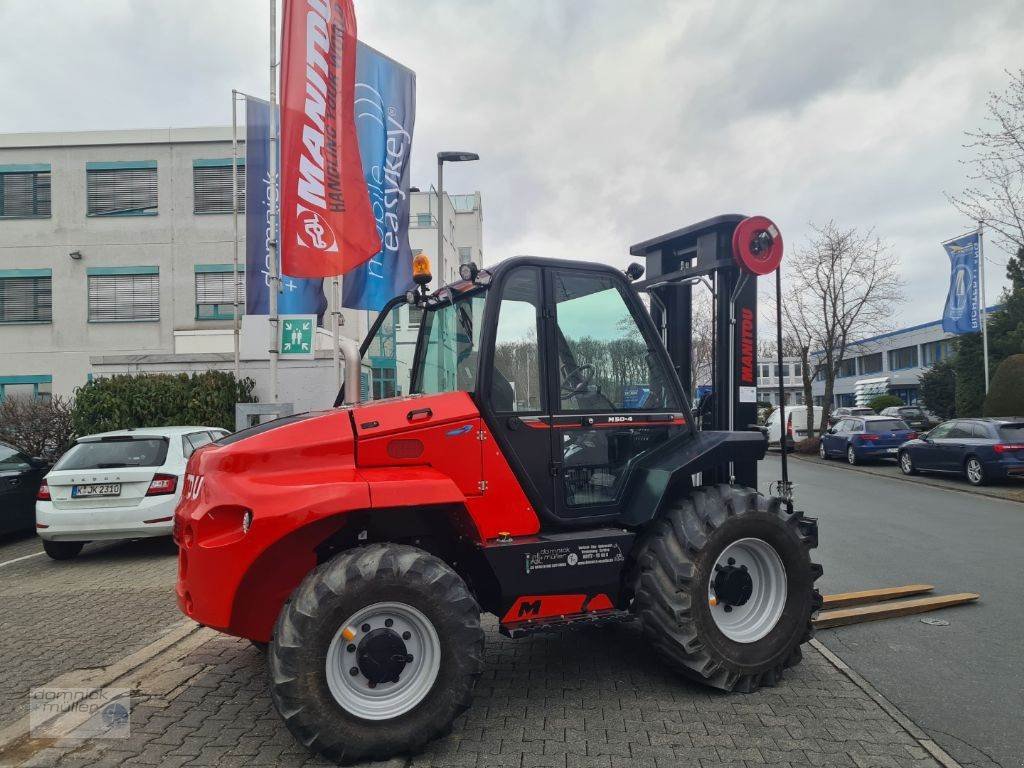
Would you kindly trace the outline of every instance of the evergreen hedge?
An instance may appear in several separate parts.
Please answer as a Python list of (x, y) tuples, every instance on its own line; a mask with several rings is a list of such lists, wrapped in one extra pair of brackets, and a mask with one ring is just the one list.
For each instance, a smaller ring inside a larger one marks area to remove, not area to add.
[(1024, 354), (1016, 354), (1008, 357), (1000, 363), (990, 383), (989, 391), (984, 404), (984, 416), (1001, 416), (1024, 417)]
[(95, 379), (77, 389), (72, 417), (76, 434), (80, 436), (126, 428), (190, 425), (221, 427), (233, 431), (235, 427), (235, 402), (258, 402), (253, 392), (255, 384), (248, 377), (236, 382), (233, 374), (219, 371), (207, 371), (193, 374), (123, 374)]

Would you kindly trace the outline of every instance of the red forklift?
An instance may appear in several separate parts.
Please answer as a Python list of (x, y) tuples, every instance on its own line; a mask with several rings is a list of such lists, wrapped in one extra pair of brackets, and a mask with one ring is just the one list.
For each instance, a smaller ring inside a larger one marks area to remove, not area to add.
[[(775, 685), (798, 660), (822, 599), (813, 585), (822, 569), (810, 560), (818, 539), (816, 521), (795, 509), (785, 476), (775, 497), (757, 493), (757, 462), (765, 456), (766, 438), (756, 423), (757, 277), (779, 269), (782, 237), (766, 218), (726, 214), (632, 246), (630, 253), (644, 260), (622, 271), (600, 263), (518, 256), (486, 269), (463, 264), (460, 281), (428, 293), (429, 261), (416, 257), (413, 290), (391, 301), (380, 313), (360, 348), (348, 352), (341, 404), (330, 410), (287, 417), (234, 434), (197, 451), (190, 459), (174, 526), (179, 550), (178, 603), (194, 621), (265, 647), (273, 701), (289, 729), (307, 748), (339, 763), (413, 753), (450, 729), (453, 719), (467, 708), (485, 660), (481, 612), (495, 615), (502, 633), (513, 638), (580, 625), (635, 621), (668, 666), (689, 678), (729, 692)], [(712, 394), (690, 410), (692, 290), (708, 288), (714, 296), (715, 335)]]

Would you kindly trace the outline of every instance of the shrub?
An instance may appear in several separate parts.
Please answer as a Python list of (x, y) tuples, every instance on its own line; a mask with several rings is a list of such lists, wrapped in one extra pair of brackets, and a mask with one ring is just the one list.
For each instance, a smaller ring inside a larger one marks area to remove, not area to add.
[(984, 416), (1024, 416), (1024, 354), (1015, 354), (1004, 359), (999, 365), (990, 383), (990, 388), (984, 403)]
[(39, 399), (29, 396), (13, 395), (7, 397), (0, 405), (0, 440), (28, 456), (41, 458), (51, 463), (61, 456), (73, 442), (75, 436), (72, 419), (72, 403), (70, 399), (54, 395), (50, 400)]
[(820, 437), (811, 437), (798, 441), (793, 448), (796, 453), (817, 455), (819, 450), (820, 441)]
[(254, 382), (247, 378), (237, 381), (232, 374), (218, 371), (207, 371), (199, 374), (170, 374), (116, 375), (92, 380), (77, 390), (73, 418), (75, 430), (80, 435), (129, 428), (186, 425), (215, 426), (234, 430), (234, 407), (236, 402), (257, 402), (253, 392)]
[(904, 405), (903, 400), (895, 395), (887, 394), (882, 394), (873, 398), (868, 402), (868, 406), (878, 414), (885, 408)]
[(925, 406), (942, 420), (952, 419), (957, 415), (956, 404), (956, 370), (951, 360), (947, 359), (938, 362), (921, 376), (920, 381), (921, 398)]

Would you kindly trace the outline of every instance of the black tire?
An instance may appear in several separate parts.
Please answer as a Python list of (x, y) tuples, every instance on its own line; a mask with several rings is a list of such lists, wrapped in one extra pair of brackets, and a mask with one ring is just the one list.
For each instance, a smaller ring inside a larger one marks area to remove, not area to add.
[(918, 474), (918, 470), (916, 466), (913, 462), (911, 454), (907, 451), (900, 451), (898, 455), (898, 463), (903, 474), (908, 475), (914, 475)]
[[(789, 515), (779, 498), (767, 498), (748, 488), (723, 485), (695, 490), (667, 507), (652, 523), (638, 545), (633, 576), (634, 604), (645, 635), (669, 665), (689, 678), (721, 690), (750, 692), (762, 686), (773, 686), (782, 676), (785, 669), (801, 661), (800, 645), (813, 637), (812, 616), (821, 607), (821, 597), (814, 585), (823, 569), (810, 561), (810, 550), (817, 546), (817, 523), (797, 510)], [(710, 610), (708, 591), (716, 559), (731, 542), (752, 536), (771, 544), (781, 559), (788, 579), (785, 609), (775, 626), (762, 638), (752, 643), (733, 642), (720, 631)]]
[[(396, 755), (416, 752), (431, 740), (449, 732), (454, 719), (469, 707), (475, 682), (482, 672), (484, 636), (480, 623), (479, 607), (462, 579), (443, 561), (415, 547), (393, 544), (375, 544), (342, 553), (312, 571), (291, 596), (278, 617), (268, 654), (272, 699), (290, 731), (307, 748), (343, 765), (361, 760), (384, 760)], [(326, 661), (329, 645), (350, 615), (371, 604), (397, 601), (414, 607), (429, 619), (440, 639), (440, 665), (436, 680), (423, 700), (406, 713), (387, 720), (364, 720), (341, 708), (327, 684)]]
[(57, 541), (43, 540), (43, 547), (46, 554), (52, 559), (60, 561), (73, 559), (80, 553), (84, 546), (85, 542), (75, 541)]
[(846, 453), (847, 461), (852, 466), (857, 466), (860, 462), (856, 455), (855, 450), (852, 445), (848, 445)]
[(250, 640), (250, 643), (254, 649), (263, 654), (267, 653), (269, 645), (269, 643), (255, 640)]
[[(985, 472), (984, 466), (976, 456), (968, 456), (964, 463), (964, 476), (971, 485), (977, 487), (985, 485), (989, 480)], [(972, 464), (976, 469), (976, 475), (973, 469)]]

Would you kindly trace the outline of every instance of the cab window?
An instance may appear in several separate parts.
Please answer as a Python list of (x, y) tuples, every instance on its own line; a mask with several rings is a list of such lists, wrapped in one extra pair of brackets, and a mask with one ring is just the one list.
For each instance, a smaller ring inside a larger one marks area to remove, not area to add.
[(484, 304), (484, 294), (478, 294), (424, 313), (413, 373), (412, 392), (428, 394), (457, 391), (474, 392), (476, 388), (480, 331)]
[(496, 412), (540, 412), (544, 401), (541, 380), (541, 359), (538, 342), (538, 321), (540, 302), (540, 272), (537, 268), (525, 267), (514, 270), (505, 281), (497, 321), (491, 389), (491, 404)]
[(648, 347), (637, 321), (612, 276), (576, 273), (567, 270), (554, 272), (553, 284), (556, 307), (556, 346), (559, 396), (561, 411), (590, 412), (634, 410), (675, 410), (680, 407), (669, 384), (670, 380), (659, 356)]

